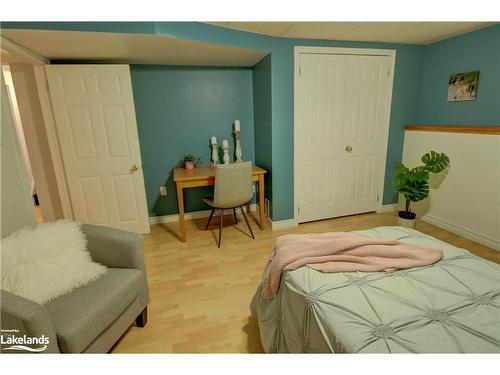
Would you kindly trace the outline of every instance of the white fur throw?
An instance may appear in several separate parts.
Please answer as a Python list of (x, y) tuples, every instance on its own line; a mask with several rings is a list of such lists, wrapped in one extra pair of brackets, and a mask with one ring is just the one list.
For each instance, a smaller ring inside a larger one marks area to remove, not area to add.
[(86, 249), (87, 241), (78, 223), (61, 220), (56, 222), (41, 224), (32, 229), (23, 229), (1, 240), (0, 260), (1, 264), (1, 289), (5, 290), (39, 303), (43, 304), (88, 283), (106, 272), (106, 267), (92, 261), (90, 255)]

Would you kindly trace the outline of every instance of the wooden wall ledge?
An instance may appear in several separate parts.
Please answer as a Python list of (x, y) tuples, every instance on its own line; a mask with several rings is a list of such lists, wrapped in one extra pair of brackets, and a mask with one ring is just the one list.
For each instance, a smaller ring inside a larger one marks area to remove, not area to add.
[(411, 131), (420, 131), (443, 132), (459, 133), (474, 134), (481, 134), (496, 135), (500, 135), (500, 126), (496, 127), (474, 126), (465, 126), (443, 125), (406, 125), (404, 130)]

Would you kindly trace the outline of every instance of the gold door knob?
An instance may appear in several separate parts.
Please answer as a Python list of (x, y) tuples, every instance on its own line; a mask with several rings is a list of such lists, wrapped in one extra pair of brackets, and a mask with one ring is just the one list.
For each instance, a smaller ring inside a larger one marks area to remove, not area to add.
[(352, 151), (352, 146), (348, 145), (345, 147), (345, 151), (347, 151), (349, 153), (353, 152)]
[(133, 164), (131, 168), (130, 169), (130, 173), (132, 174), (136, 172), (139, 168), (136, 164)]

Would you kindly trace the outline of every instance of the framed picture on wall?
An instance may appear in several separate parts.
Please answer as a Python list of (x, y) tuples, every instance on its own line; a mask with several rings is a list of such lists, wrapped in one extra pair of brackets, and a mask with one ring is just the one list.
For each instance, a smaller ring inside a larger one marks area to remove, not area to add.
[(448, 102), (465, 101), (472, 101), (476, 100), (478, 85), (479, 75), (479, 71), (470, 71), (472, 72), (459, 73), (451, 74), (449, 79), (448, 88)]

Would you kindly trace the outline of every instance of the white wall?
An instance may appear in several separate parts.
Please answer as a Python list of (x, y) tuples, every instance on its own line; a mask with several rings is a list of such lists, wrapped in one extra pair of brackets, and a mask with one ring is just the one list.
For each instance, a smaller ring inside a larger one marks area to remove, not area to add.
[(10, 69), (26, 141), (33, 175), (37, 192), (39, 198), (41, 211), (44, 222), (57, 220), (64, 217), (52, 160), (40, 103), (32, 64), (11, 64)]
[(34, 211), (33, 202), (28, 183), (28, 178), (23, 164), (23, 160), (17, 137), (13, 118), (6, 88), (3, 82), (1, 84), (1, 131), (0, 135), (1, 161), (1, 204), (0, 208), (1, 214), (1, 237), (6, 236), (13, 232), (26, 226), (32, 226), (36, 225), (36, 220)]
[(36, 193), (34, 180), (31, 168), (31, 166), (23, 128), (20, 115), (16, 97), (9, 65), (2, 65), (2, 71), (5, 85), (6, 84), (12, 111), (16, 130), (24, 163), (28, 178), (31, 194), (33, 195)]
[(423, 220), (496, 249), (500, 251), (500, 135), (418, 131), (406, 131), (405, 136), (403, 156), (403, 163), (409, 167), (421, 164), (420, 159), (423, 154), (431, 150), (446, 153), (450, 159), (450, 168), (439, 175), (431, 175), (430, 183), (431, 187), (430, 198), (414, 205), (414, 210)]

